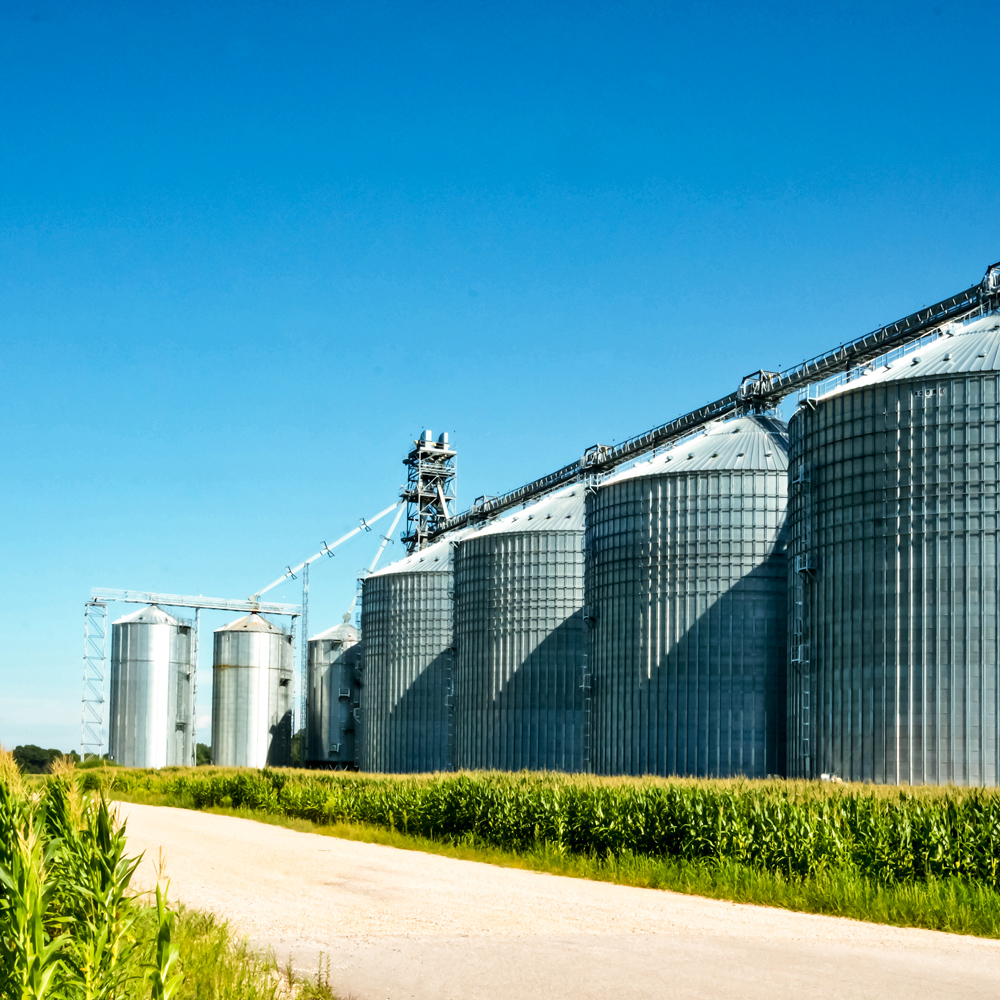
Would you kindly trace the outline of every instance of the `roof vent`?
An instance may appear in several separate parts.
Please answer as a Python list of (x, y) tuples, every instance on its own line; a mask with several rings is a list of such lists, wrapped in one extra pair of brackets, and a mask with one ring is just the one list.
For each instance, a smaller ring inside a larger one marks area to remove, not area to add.
[(715, 458), (719, 457), (718, 454), (719, 453), (714, 453), (710, 456), (713, 458)]
[(986, 353), (984, 352), (982, 352), (978, 354), (979, 359), (980, 358), (984, 358), (986, 357)]
[(771, 458), (773, 453), (768, 451), (764, 453), (764, 457), (767, 458)]
[(919, 356), (915, 356), (912, 360), (911, 364), (915, 366), (919, 364), (920, 362), (920, 358)]
[(948, 361), (952, 360), (952, 357), (950, 353), (951, 352), (944, 354), (943, 359), (944, 361)]
[(738, 459), (740, 457), (745, 457), (745, 453), (743, 452), (741, 452), (737, 454)]

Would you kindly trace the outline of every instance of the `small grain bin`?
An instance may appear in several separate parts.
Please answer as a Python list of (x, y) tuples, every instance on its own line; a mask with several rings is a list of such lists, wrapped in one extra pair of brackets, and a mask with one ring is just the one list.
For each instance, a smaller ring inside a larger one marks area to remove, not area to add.
[(123, 766), (155, 768), (194, 764), (194, 748), (192, 739), (193, 701), (192, 627), (151, 604), (113, 622), (110, 671), (109, 756)]
[(292, 636), (260, 614), (253, 613), (216, 630), (214, 635), (212, 740), (212, 754), (215, 765), (261, 768), (267, 766), (289, 766), (291, 757), (292, 697)]
[(340, 769), (356, 767), (356, 729), (359, 712), (359, 696), (360, 634), (357, 628), (345, 622), (312, 637), (308, 644), (307, 717), (307, 765), (314, 767)]

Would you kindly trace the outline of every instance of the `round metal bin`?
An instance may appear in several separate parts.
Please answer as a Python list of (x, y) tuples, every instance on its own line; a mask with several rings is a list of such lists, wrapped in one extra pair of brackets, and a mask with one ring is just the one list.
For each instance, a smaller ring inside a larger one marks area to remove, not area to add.
[(803, 400), (790, 422), (790, 584), (793, 595), (789, 705), (789, 772), (796, 776), (835, 775), (847, 780), (881, 783), (992, 785), (998, 784), (998, 615), (997, 447), (1000, 382), (1000, 317), (990, 316), (950, 328), (934, 342), (892, 362), (854, 371), (846, 383), (818, 398)]
[(359, 696), (360, 632), (349, 623), (343, 623), (312, 637), (308, 645), (307, 714), (307, 762), (310, 766), (339, 769), (352, 768), (356, 765), (356, 731)]
[(362, 584), (362, 608), (363, 662), (361, 696), (361, 724), (358, 762), (360, 770), (393, 773), (412, 773), (451, 769), (453, 634), (453, 541), (445, 539), (368, 576)]
[(578, 771), (583, 768), (583, 673), (586, 655), (586, 630), (583, 619), (583, 486), (560, 492), (466, 536), (455, 548), (455, 624), (456, 638), (454, 763), (456, 768), (511, 770), (520, 769)]
[(169, 766), (194, 764), (192, 684), (192, 630), (190, 625), (173, 617), (152, 604), (113, 622), (110, 673), (109, 756), (123, 766), (158, 768)]
[(212, 754), (215, 765), (260, 768), (267, 766), (288, 766), (291, 760), (292, 692), (292, 636), (256, 612), (214, 631)]
[(588, 498), (586, 513), (586, 613), (590, 625), (588, 667), (591, 688), (590, 765), (596, 773), (760, 777), (784, 771), (787, 582), (784, 528), (787, 484), (787, 441), (784, 423), (769, 417), (747, 416), (712, 425), (705, 432), (608, 479)]

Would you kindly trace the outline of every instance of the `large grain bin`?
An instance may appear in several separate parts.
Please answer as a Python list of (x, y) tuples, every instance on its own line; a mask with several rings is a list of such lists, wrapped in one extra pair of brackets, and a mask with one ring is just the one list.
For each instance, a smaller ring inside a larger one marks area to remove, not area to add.
[(369, 576), (363, 581), (362, 602), (363, 667), (361, 697), (361, 739), (357, 759), (361, 770), (396, 773), (422, 772), (451, 769), (453, 634), (453, 541), (445, 538)]
[(997, 451), (1000, 362), (1000, 318), (992, 315), (961, 327), (889, 365), (870, 369), (819, 399), (803, 401), (790, 421), (790, 577), (794, 597), (791, 641), (789, 770), (795, 775), (835, 774), (845, 779), (892, 783), (998, 784), (998, 616)]
[(346, 621), (313, 637), (308, 642), (307, 714), (307, 762), (310, 766), (339, 769), (352, 768), (356, 765), (356, 730), (360, 688), (357, 671), (360, 661), (359, 630)]
[(292, 636), (260, 614), (253, 613), (216, 630), (214, 636), (213, 679), (212, 759), (216, 765), (261, 768), (267, 766), (288, 766), (291, 760), (292, 694)]
[(586, 654), (586, 630), (583, 618), (583, 534), (584, 492), (582, 486), (560, 492), (466, 536), (455, 548), (455, 627), (456, 641), (454, 759), (455, 768), (514, 770), (520, 769), (577, 771), (583, 767), (583, 672)]
[(149, 605), (113, 622), (110, 679), (109, 757), (126, 767), (157, 767), (194, 764), (194, 748), (192, 739), (193, 699), (192, 629), (190, 625), (173, 617), (155, 605)]
[(596, 773), (759, 777), (782, 770), (785, 762), (786, 574), (783, 532), (786, 500), (787, 439), (782, 421), (749, 415), (710, 426), (706, 432), (607, 480), (587, 499), (586, 604), (590, 629), (588, 662), (591, 685), (590, 759)]

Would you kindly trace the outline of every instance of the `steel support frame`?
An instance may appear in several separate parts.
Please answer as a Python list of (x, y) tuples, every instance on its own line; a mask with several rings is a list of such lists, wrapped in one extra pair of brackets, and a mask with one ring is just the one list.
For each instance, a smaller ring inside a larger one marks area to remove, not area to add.
[(104, 745), (104, 718), (106, 663), (107, 603), (97, 600), (91, 600), (85, 603), (84, 616), (83, 687), (82, 698), (81, 755), (85, 760), (88, 755), (100, 756)]
[(445, 434), (436, 442), (426, 433), (414, 442), (414, 447), (404, 460), (408, 476), (407, 483), (401, 495), (406, 504), (407, 525), (404, 540), (409, 553), (425, 547), (441, 525), (453, 517), (456, 500), (456, 451), (448, 446)]

